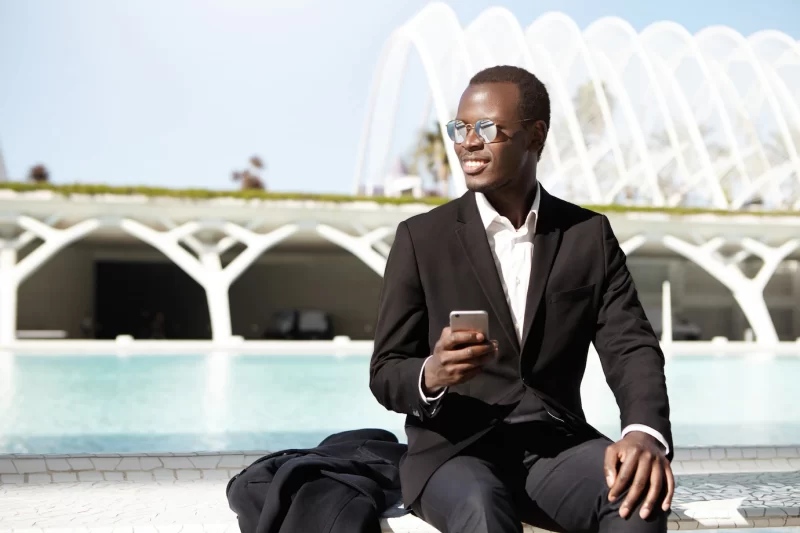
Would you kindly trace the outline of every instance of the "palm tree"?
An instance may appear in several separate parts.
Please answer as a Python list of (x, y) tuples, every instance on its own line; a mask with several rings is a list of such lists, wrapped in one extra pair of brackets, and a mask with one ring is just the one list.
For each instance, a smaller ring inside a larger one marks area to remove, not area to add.
[(28, 181), (35, 183), (40, 184), (49, 182), (49, 173), (45, 166), (41, 164), (37, 164), (30, 169), (28, 176)]
[(436, 182), (440, 196), (447, 196), (449, 191), (450, 169), (445, 142), (442, 136), (438, 123), (434, 123), (430, 129), (424, 130), (420, 133), (418, 144), (413, 156), (413, 162), (412, 167), (416, 173), (419, 171), (420, 164), (433, 176)]
[(232, 175), (233, 180), (240, 183), (241, 190), (265, 190), (265, 186), (260, 174), (266, 167), (266, 166), (260, 157), (254, 155), (249, 159), (250, 167), (242, 171), (234, 171)]

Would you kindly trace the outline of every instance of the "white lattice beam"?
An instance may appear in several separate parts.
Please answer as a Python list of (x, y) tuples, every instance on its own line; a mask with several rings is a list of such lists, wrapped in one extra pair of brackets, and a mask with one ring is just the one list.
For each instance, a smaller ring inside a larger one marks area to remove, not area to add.
[[(15, 216), (15, 223), (25, 231), (14, 239), (0, 241), (0, 345), (12, 344), (16, 338), (18, 289), (21, 283), (63, 248), (89, 234), (101, 225), (101, 221), (95, 218), (86, 220), (65, 229), (55, 229), (52, 225), (59, 221), (57, 216), (50, 217), (46, 223), (25, 215)], [(18, 251), (38, 237), (44, 242), (18, 262)]]
[(247, 248), (238, 256), (224, 269), (223, 274), (224, 281), (229, 285), (233, 283), (244, 271), (248, 267), (261, 255), (266, 251), (295, 233), (299, 230), (299, 226), (295, 224), (287, 224), (266, 234), (256, 234), (252, 232), (247, 243)]
[(6, 241), (0, 241), (0, 346), (11, 344), (16, 338), (17, 310), (18, 286), (15, 282), (14, 269), (16, 265), (17, 251)]
[[(339, 246), (350, 252), (362, 261), (370, 268), (380, 276), (383, 277), (386, 264), (386, 258), (376, 251), (372, 246), (377, 229), (365, 235), (356, 237), (348, 234), (331, 226), (324, 224), (319, 224), (314, 228), (318, 234), (330, 242)], [(390, 232), (390, 229), (385, 230)]]
[[(367, 230), (361, 223), (355, 223), (351, 225), (361, 237), (364, 237), (367, 242), (370, 242), (372, 247), (385, 258), (388, 257), (391, 247), (389, 244), (384, 241), (385, 238), (393, 234), (394, 229), (388, 226), (384, 227), (380, 227), (371, 231)], [(366, 237), (369, 233), (370, 237)]]
[(662, 239), (665, 246), (698, 265), (730, 290), (743, 312), (754, 332), (759, 343), (770, 344), (779, 340), (763, 295), (764, 288), (775, 272), (780, 263), (800, 245), (800, 241), (794, 238), (776, 249), (751, 239), (742, 239), (741, 246), (751, 254), (762, 258), (763, 264), (757, 275), (751, 279), (745, 276), (738, 267), (737, 262), (721, 256), (717, 251), (726, 241), (721, 237), (717, 237), (702, 245), (695, 245), (668, 234)]
[(165, 232), (155, 230), (138, 221), (127, 218), (120, 221), (120, 226), (125, 232), (159, 250), (202, 286), (206, 286), (206, 273), (196, 258), (179, 245), (180, 241), (187, 233), (189, 228), (198, 229), (199, 225), (194, 221)]
[(631, 254), (640, 247), (647, 242), (647, 236), (639, 234), (628, 239), (620, 244), (620, 247), (626, 256)]
[[(229, 294), (230, 285), (268, 249), (295, 233), (298, 229), (297, 224), (288, 224), (265, 234), (258, 234), (249, 229), (227, 221), (194, 221), (178, 226), (168, 219), (162, 221), (169, 231), (156, 231), (142, 223), (131, 219), (123, 219), (120, 224), (123, 230), (149, 244), (163, 253), (204, 288), (207, 298), (213, 341), (224, 342), (232, 336)], [(203, 229), (211, 229), (223, 232), (227, 235), (216, 244), (205, 244), (193, 234)], [(245, 250), (223, 269), (220, 255), (231, 248), (236, 242), (240, 242), (246, 246)], [(181, 242), (186, 243), (199, 257), (194, 257), (181, 246)]]

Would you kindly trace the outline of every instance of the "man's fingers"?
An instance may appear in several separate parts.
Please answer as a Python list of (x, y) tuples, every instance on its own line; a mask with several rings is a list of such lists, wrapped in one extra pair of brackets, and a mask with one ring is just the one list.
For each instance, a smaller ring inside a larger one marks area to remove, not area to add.
[(628, 453), (626, 457), (622, 460), (622, 464), (618, 471), (615, 481), (609, 492), (609, 501), (615, 501), (618, 496), (628, 488), (635, 474), (638, 461), (638, 454), (634, 454)]
[(661, 459), (661, 461), (664, 466), (666, 482), (667, 486), (667, 493), (665, 498), (662, 504), (662, 510), (666, 512), (670, 509), (672, 500), (674, 494), (675, 486), (675, 482), (673, 473), (669, 461), (665, 458)]
[(640, 517), (645, 520), (649, 517), (652, 510), (656, 505), (663, 486), (664, 470), (661, 460), (657, 460), (651, 464), (651, 473), (649, 483), (649, 489), (642, 506), (640, 510)]
[(617, 467), (619, 460), (617, 449), (615, 445), (611, 445), (606, 448), (604, 464), (604, 470), (608, 487), (611, 488), (615, 482), (617, 474)]
[(627, 461), (623, 464), (623, 468), (629, 462), (634, 465), (635, 473), (633, 480), (628, 489), (628, 492), (621, 506), (619, 514), (622, 518), (627, 518), (633, 508), (635, 508), (644, 492), (651, 474), (653, 463), (653, 457), (648, 454), (642, 454), (635, 460)]
[(443, 337), (443, 347), (447, 350), (451, 350), (459, 345), (470, 344), (477, 344), (482, 343), (486, 340), (484, 335), (482, 333), (473, 331), (451, 331)]
[(465, 363), (480, 364), (483, 356), (495, 354), (495, 346), (491, 343), (484, 343), (462, 348), (458, 350), (449, 351), (443, 359), (443, 363), (450, 364), (458, 364)]

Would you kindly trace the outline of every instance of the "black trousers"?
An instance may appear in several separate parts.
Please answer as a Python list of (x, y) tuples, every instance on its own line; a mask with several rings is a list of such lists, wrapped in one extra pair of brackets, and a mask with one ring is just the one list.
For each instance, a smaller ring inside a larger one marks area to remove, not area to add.
[(534, 422), (509, 426), (500, 426), (478, 442), (441, 466), (430, 479), (420, 497), (412, 507), (416, 514), (444, 533), (522, 533), (521, 522), (553, 531), (578, 532), (654, 533), (667, 531), (667, 515), (656, 506), (647, 521), (640, 519), (638, 506), (625, 520), (618, 513), (624, 494), (613, 503), (607, 501), (608, 490), (603, 470), (604, 454), (611, 441), (594, 436), (578, 436), (561, 426), (543, 422)]

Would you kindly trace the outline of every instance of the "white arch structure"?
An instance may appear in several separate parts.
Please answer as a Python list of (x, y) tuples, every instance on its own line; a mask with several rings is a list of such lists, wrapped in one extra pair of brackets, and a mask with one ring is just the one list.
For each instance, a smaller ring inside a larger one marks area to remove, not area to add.
[[(455, 112), (461, 92), (472, 74), (496, 63), (517, 65), (533, 71), (547, 84), (552, 102), (551, 134), (540, 171), (541, 181), (557, 194), (573, 201), (596, 204), (621, 203), (737, 209), (756, 203), (770, 209), (800, 209), (800, 43), (777, 31), (761, 31), (746, 38), (729, 27), (709, 27), (693, 35), (675, 22), (658, 22), (637, 33), (627, 22), (616, 17), (601, 18), (582, 30), (567, 15), (557, 12), (545, 13), (524, 28), (507, 9), (492, 7), (462, 26), (452, 8), (434, 1), (394, 32), (387, 41), (374, 74), (357, 159), (355, 190), (368, 193), (384, 180), (395, 143), (393, 132), (397, 115), (419, 111), (400, 107), (409, 57), (414, 51), (421, 61), (428, 94), (419, 98), (421, 111), (428, 100), (447, 146), (454, 194), (459, 195), (465, 190), (463, 176), (443, 127)], [(575, 97), (580, 86), (588, 87), (591, 100), (576, 106)]]

